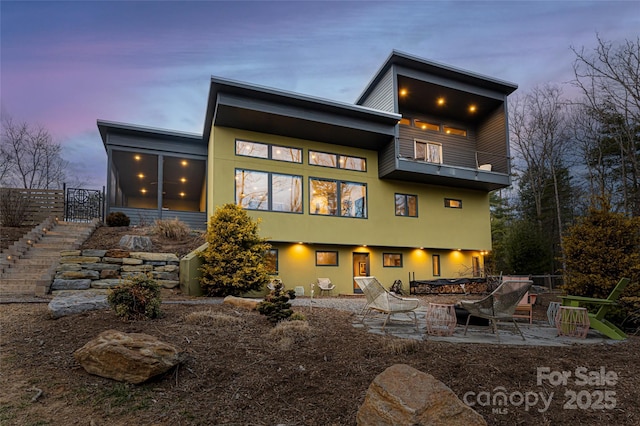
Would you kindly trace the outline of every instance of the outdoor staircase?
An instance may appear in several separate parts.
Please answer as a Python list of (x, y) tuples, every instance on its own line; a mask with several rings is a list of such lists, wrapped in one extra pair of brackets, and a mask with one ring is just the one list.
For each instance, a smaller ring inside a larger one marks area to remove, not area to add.
[(99, 223), (98, 219), (88, 222), (62, 222), (51, 216), (30, 231), (8, 248), (0, 252), (0, 296), (16, 296), (21, 295), (40, 296), (48, 293), (59, 263), (61, 251), (78, 249), (81, 245), (93, 232)]

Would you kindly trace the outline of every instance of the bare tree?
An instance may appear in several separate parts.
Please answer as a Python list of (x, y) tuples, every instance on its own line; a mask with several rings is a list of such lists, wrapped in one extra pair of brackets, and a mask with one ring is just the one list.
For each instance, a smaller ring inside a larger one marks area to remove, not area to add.
[[(607, 156), (614, 159), (615, 166), (608, 168), (600, 167), (604, 178), (614, 178), (618, 180), (616, 187), (622, 193), (622, 207), (625, 213), (636, 216), (640, 215), (640, 37), (617, 44), (606, 41), (597, 36), (597, 46), (591, 51), (572, 48), (576, 56), (573, 66), (575, 78), (573, 84), (580, 89), (583, 95), (582, 104), (592, 117), (598, 120), (602, 127), (608, 126), (609, 141), (599, 141), (616, 145), (616, 152), (607, 152)], [(596, 156), (603, 153), (601, 149), (591, 152)], [(606, 165), (604, 160), (599, 166)], [(607, 148), (601, 144), (599, 148)]]
[(61, 157), (62, 150), (61, 145), (53, 142), (51, 134), (42, 127), (34, 127), (25, 122), (21, 123), (16, 123), (9, 117), (4, 116), (2, 120), (2, 129), (0, 141), (0, 160), (4, 160), (0, 170), (0, 183), (4, 186), (9, 186), (33, 189), (53, 189), (62, 187), (65, 177), (65, 170), (69, 164)]
[[(565, 160), (567, 155), (568, 137), (566, 115), (567, 104), (562, 98), (562, 91), (558, 86), (546, 85), (541, 87), (536, 87), (528, 94), (523, 97), (516, 97), (510, 107), (510, 125), (511, 139), (514, 144), (514, 150), (520, 160), (514, 167), (519, 174), (520, 180), (528, 183), (527, 188), (534, 201), (538, 226), (542, 232), (542, 224), (543, 210), (551, 208), (555, 209), (556, 230), (561, 253), (563, 254), (562, 244), (563, 218), (561, 200), (561, 190), (559, 181), (564, 168), (566, 172)], [(553, 206), (546, 205), (545, 194), (550, 183), (552, 187), (553, 199)]]

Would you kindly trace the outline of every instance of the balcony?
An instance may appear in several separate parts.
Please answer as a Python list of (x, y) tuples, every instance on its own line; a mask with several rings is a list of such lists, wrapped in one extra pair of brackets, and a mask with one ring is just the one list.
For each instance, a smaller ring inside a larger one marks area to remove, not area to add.
[[(503, 154), (467, 149), (449, 149), (443, 145), (440, 157), (441, 162), (432, 162), (415, 158), (412, 151), (407, 153), (407, 149), (399, 149), (399, 154), (391, 153), (390, 149), (381, 154), (380, 169), (380, 177), (383, 178), (417, 182), (430, 184), (490, 191), (508, 187), (511, 183), (509, 171), (510, 167), (509, 157)], [(414, 142), (397, 137), (396, 147), (402, 147)], [(392, 154), (395, 158), (390, 158)]]

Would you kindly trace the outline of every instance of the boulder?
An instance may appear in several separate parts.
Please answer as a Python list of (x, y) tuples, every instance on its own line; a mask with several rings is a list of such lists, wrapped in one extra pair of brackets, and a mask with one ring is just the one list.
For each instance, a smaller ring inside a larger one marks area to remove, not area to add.
[(85, 290), (90, 288), (92, 279), (68, 279), (56, 278), (53, 282), (51, 288), (52, 291), (61, 290)]
[(488, 425), (482, 416), (466, 405), (458, 398), (452, 390), (429, 374), (422, 372), (404, 364), (397, 364), (388, 368), (374, 379), (367, 391), (364, 401), (357, 414), (357, 425), (444, 425), (451, 426), (462, 425), (467, 426)]
[(182, 361), (182, 352), (172, 345), (161, 341), (151, 335), (140, 333), (125, 333), (114, 330), (106, 330), (79, 349), (74, 352), (74, 357), (78, 362), (88, 373), (128, 383), (139, 384), (144, 382), (151, 378), (167, 371)]
[[(145, 250), (151, 250), (153, 246), (152, 242), (150, 238), (146, 236), (134, 235), (125, 235), (120, 239), (119, 244), (120, 248), (127, 250), (134, 250), (138, 251)], [(112, 255), (108, 257), (117, 257)], [(111, 252), (108, 254), (112, 254)]]
[(251, 299), (242, 298), (233, 296), (226, 296), (223, 301), (223, 303), (243, 308), (250, 310), (256, 310), (258, 305), (259, 301)]
[(53, 299), (49, 302), (48, 307), (50, 316), (55, 319), (68, 315), (76, 314), (91, 310), (104, 309), (108, 308), (107, 295), (103, 293), (98, 293), (88, 290), (80, 290), (75, 292), (66, 292), (56, 293)]

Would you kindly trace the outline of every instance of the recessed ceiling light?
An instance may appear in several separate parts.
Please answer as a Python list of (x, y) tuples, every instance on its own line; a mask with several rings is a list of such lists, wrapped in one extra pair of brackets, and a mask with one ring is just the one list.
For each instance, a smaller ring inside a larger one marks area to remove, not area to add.
[(141, 156), (140, 155), (136, 155), (135, 154), (134, 159), (137, 161), (141, 160)]
[(438, 105), (443, 106), (445, 103), (445, 99), (441, 97), (442, 98), (438, 98), (437, 103)]
[(401, 89), (399, 93), (402, 96), (406, 96), (408, 93), (409, 92), (405, 89)]
[(179, 180), (183, 183), (187, 182), (186, 181), (186, 177), (185, 179), (184, 177)]
[(182, 166), (187, 166), (187, 164), (188, 164), (186, 160), (182, 160), (181, 162)]
[(144, 174), (143, 173), (139, 173), (137, 176), (140, 178), (144, 178)]
[(186, 195), (184, 192), (180, 192), (179, 194), (182, 198), (183, 197)]
[(469, 108), (469, 112), (476, 112), (476, 106), (474, 105), (470, 105)]

